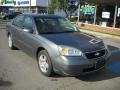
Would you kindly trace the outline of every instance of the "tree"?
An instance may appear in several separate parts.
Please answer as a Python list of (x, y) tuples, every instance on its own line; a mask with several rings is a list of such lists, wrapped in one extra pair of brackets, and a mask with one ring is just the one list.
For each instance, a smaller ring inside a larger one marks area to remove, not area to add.
[(75, 1), (69, 0), (51, 0), (51, 3), (49, 5), (49, 10), (53, 10), (54, 12), (55, 9), (62, 10), (65, 12), (67, 17), (69, 17), (69, 14), (71, 17), (72, 13), (74, 13), (78, 8), (78, 6), (80, 2), (80, 0), (73, 0)]

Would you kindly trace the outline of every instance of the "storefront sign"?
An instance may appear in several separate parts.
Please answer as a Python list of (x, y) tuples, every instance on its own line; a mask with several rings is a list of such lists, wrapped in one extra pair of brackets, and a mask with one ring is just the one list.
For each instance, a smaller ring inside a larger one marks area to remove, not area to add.
[(117, 16), (120, 17), (120, 8), (118, 8), (118, 11)]
[(3, 3), (6, 4), (10, 4), (14, 2), (14, 0), (3, 0)]
[(89, 6), (84, 6), (86, 7), (81, 7), (83, 8), (79, 11), (81, 11), (85, 14), (94, 14), (95, 12), (95, 7)]
[(29, 1), (18, 1), (18, 5), (29, 5)]
[(16, 0), (16, 6), (30, 6), (30, 0)]
[(14, 6), (15, 4), (15, 0), (3, 0), (3, 5), (8, 6)]
[(22, 7), (27, 7), (31, 5), (32, 6), (37, 6), (46, 7), (47, 5), (47, 1), (50, 1), (48, 0), (2, 0), (3, 2), (3, 6), (9, 6)]
[(109, 19), (110, 17), (110, 12), (102, 12), (102, 18)]

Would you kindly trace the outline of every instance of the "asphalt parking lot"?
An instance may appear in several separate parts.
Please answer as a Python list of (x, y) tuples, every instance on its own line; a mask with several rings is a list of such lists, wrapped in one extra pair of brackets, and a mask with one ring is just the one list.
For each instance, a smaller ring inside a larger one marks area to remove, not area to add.
[(46, 77), (42, 75), (39, 71), (37, 64), (37, 61), (33, 59), (20, 50), (13, 50), (13, 51), (8, 48), (7, 39), (5, 35), (5, 30), (3, 25), (0, 25), (1, 29), (0, 27), (0, 90), (120, 90), (120, 50), (119, 48), (120, 44), (118, 39), (114, 39), (106, 37), (102, 38), (102, 36), (98, 36), (103, 39), (108, 46), (110, 50), (111, 54), (108, 60), (108, 62), (104, 70), (103, 70), (99, 72), (83, 76), (73, 77), (64, 77), (56, 74), (54, 77)]

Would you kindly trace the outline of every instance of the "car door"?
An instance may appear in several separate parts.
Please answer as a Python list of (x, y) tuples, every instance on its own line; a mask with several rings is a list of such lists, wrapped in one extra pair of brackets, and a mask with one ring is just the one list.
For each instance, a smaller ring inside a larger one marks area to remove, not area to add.
[(23, 23), (24, 17), (25, 16), (21, 15), (19, 16), (14, 19), (10, 28), (12, 36), (13, 42), (15, 45), (17, 47), (21, 49), (22, 43), (21, 38), (20, 40), (21, 35), (20, 32), (21, 34), (23, 27)]
[[(22, 33), (20, 33), (20, 38), (22, 42), (23, 48), (22, 46), (22, 50), (32, 56), (33, 56), (35, 47), (35, 43), (36, 43), (34, 35), (35, 35), (34, 31), (35, 33), (34, 23), (32, 17), (28, 16), (25, 16), (24, 23), (23, 21), (23, 26)], [(25, 30), (33, 30), (33, 32), (31, 33), (24, 31)]]

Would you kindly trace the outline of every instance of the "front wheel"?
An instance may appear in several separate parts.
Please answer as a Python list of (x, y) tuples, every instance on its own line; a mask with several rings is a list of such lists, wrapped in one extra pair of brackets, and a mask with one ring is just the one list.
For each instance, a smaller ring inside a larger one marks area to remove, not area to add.
[(39, 52), (38, 57), (38, 65), (40, 70), (42, 74), (49, 77), (52, 76), (53, 72), (53, 69), (51, 60), (49, 55), (46, 50), (43, 50)]

